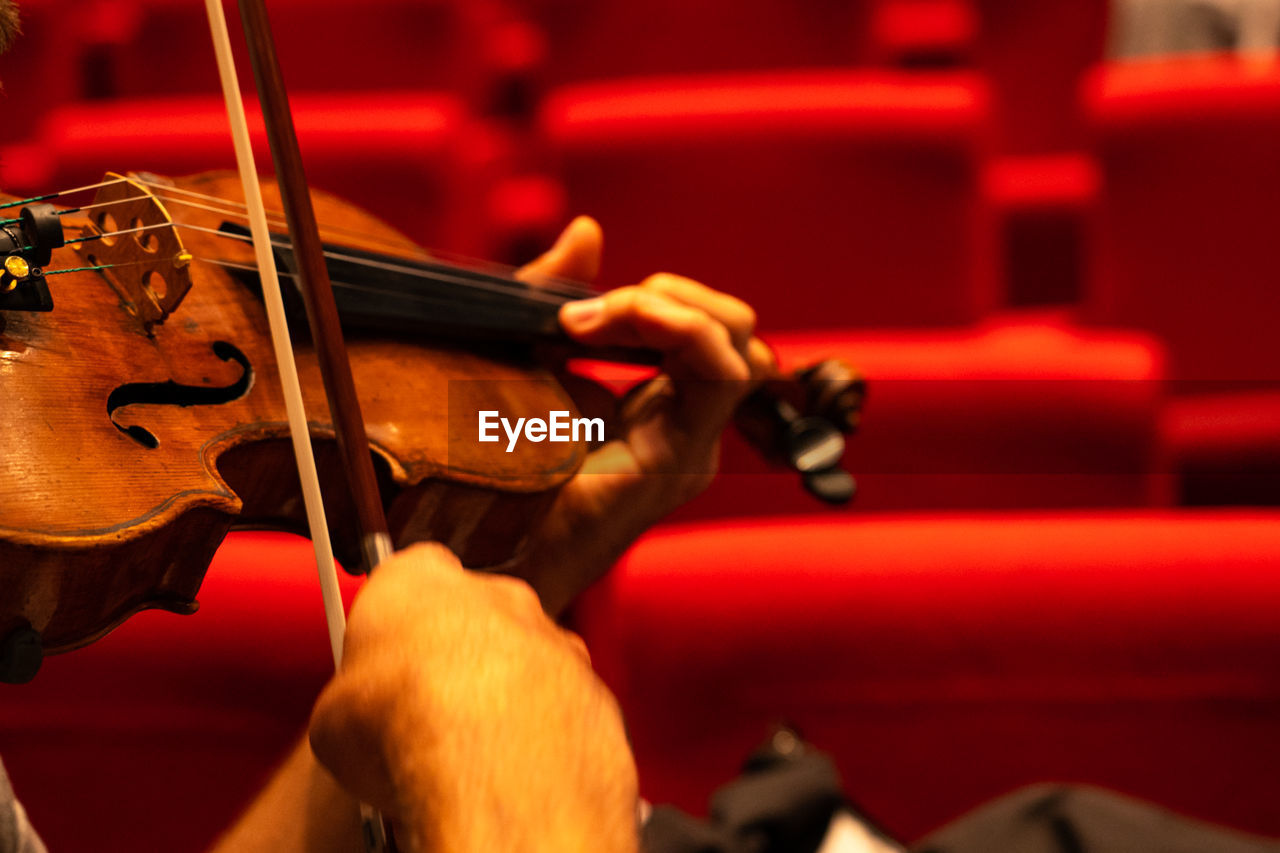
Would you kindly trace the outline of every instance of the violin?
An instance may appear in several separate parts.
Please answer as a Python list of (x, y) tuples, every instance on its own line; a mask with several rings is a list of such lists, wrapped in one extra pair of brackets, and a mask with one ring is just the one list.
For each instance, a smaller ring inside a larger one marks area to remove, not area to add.
[[(9, 441), (0, 471), (0, 587), (23, 606), (0, 624), (0, 676), (13, 682), (31, 678), (43, 654), (72, 650), (101, 636), (142, 608), (192, 613), (203, 574), (225, 534), (234, 527), (303, 531), (303, 511), (254, 254), (247, 235), (242, 185), (231, 172), (182, 177), (108, 174), (78, 206), (55, 208), (49, 198), (2, 201), (0, 308), (0, 426)], [(562, 281), (524, 282), (505, 272), (443, 262), (367, 212), (329, 194), (311, 191), (385, 514), (396, 547), (425, 539), (445, 543), (469, 567), (495, 566), (511, 559), (590, 449), (590, 442), (476, 442), (478, 413), (496, 410), (516, 416), (562, 411), (576, 418), (600, 387), (564, 382), (566, 359), (579, 356), (653, 363), (653, 352), (587, 351), (564, 336), (556, 318), (561, 304), (592, 295), (583, 286)], [(844, 435), (855, 429), (864, 388), (854, 372), (825, 362), (791, 380), (780, 376), (743, 402), (737, 420), (752, 444), (804, 474), (812, 490), (833, 503), (848, 500), (853, 482), (838, 467)], [(298, 334), (295, 353), (329, 516), (334, 552), (345, 565), (359, 565), (361, 545), (315, 350), (307, 340), (301, 302), (294, 294), (290, 316)], [(272, 248), (286, 283), (296, 280), (298, 263), (282, 217), (271, 216)], [(263, 183), (267, 208), (281, 207), (277, 185)]]

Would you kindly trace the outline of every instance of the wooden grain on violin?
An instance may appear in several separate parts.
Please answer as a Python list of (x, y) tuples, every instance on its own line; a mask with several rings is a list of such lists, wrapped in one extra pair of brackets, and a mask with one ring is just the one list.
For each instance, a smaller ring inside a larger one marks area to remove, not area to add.
[[(149, 330), (103, 271), (79, 272), (49, 278), (56, 309), (48, 314), (0, 311), (0, 590), (22, 602), (22, 617), (42, 635), (47, 652), (84, 645), (143, 607), (191, 611), (205, 569), (226, 532), (234, 525), (302, 530), (302, 506), (264, 310), (249, 288), (220, 263), (254, 264), (249, 244), (200, 231), (179, 230), (189, 254), (192, 288), (169, 317)], [(396, 544), (427, 538), (445, 542), (470, 565), (495, 564), (515, 554), (529, 526), (581, 464), (586, 449), (580, 444), (522, 444), (505, 454), (450, 434), (449, 410), (575, 411), (571, 400), (538, 369), (425, 342), (361, 337), (349, 341), (352, 368)], [(389, 227), (331, 196), (314, 194), (324, 240), (411, 259), (423, 252)], [(334, 478), (332, 431), (313, 352), (297, 345), (307, 413), (324, 475)], [(325, 486), (336, 552), (347, 561), (358, 549), (342, 489)], [(174, 187), (239, 201), (239, 182), (227, 173), (174, 181)], [(174, 221), (217, 230), (226, 216), (189, 205), (166, 204)], [(70, 247), (56, 251), (51, 270), (85, 265)], [(267, 207), (280, 206), (274, 186), (265, 185)], [(0, 624), (0, 637), (22, 624)]]

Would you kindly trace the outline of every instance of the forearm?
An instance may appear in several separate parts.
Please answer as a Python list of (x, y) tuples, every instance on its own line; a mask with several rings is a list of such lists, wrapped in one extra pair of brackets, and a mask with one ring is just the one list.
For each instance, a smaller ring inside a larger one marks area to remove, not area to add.
[(418, 853), (473, 853), (477, 851), (501, 850), (507, 853), (636, 853), (638, 842), (634, 767), (628, 754), (600, 755), (598, 759), (572, 758), (537, 748), (543, 745), (478, 743), (460, 738), (416, 756), (404, 756), (396, 787), (399, 800), (397, 832), (402, 851)]
[(358, 805), (316, 761), (308, 744), (303, 739), (265, 788), (234, 825), (223, 834), (209, 853), (358, 853), (363, 850), (360, 832)]
[[(489, 783), (493, 777), (474, 767), (450, 776), (450, 783), (441, 784), (438, 770), (402, 776), (401, 800), (407, 804), (404, 823), (398, 828), (399, 848), (406, 853), (471, 853), (484, 850), (503, 850), (521, 853), (634, 853), (637, 842), (633, 815), (624, 805), (631, 790), (592, 790), (585, 801), (580, 790), (556, 790), (564, 796), (545, 798), (546, 786), (532, 785), (522, 791), (500, 795)], [(224, 833), (209, 853), (363, 853), (358, 805), (316, 761), (307, 742), (300, 743), (240, 819)]]

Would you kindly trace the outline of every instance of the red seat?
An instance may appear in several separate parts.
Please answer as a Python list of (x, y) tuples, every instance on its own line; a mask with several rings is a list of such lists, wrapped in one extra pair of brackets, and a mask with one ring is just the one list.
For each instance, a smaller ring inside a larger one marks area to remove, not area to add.
[(80, 28), (67, 18), (74, 17), (65, 0), (29, 0), (20, 4), (22, 32), (8, 51), (0, 54), (0, 102), (10, 119), (0, 137), (4, 143), (17, 142), (49, 107), (80, 95), (82, 80), (77, 60), (80, 55)]
[(1129, 792), (1199, 816), (1266, 833), (1280, 832), (1273, 794), (1280, 744), (1280, 631), (1274, 617), (1280, 602), (1280, 515), (1274, 513), (1090, 514), (1055, 517), (1031, 514), (773, 520), (664, 529), (643, 539), (580, 614), (594, 660), (621, 697), (647, 797), (701, 811), (712, 787), (736, 774), (739, 763), (777, 721), (787, 720), (835, 757), (852, 797), (904, 838), (915, 838), (963, 811), (1014, 787), (1043, 780), (1096, 783)]
[(1161, 432), (1167, 458), (1175, 464), (1179, 474), (1178, 499), (1186, 505), (1229, 505), (1233, 504), (1274, 505), (1280, 503), (1280, 403), (1280, 392), (1260, 390), (1192, 395), (1175, 398), (1168, 403), (1161, 417)]
[[(501, 157), (502, 147), (481, 125), (470, 123), (461, 104), (449, 95), (294, 95), (293, 112), (308, 177), (312, 184), (362, 205), (426, 245), (479, 255), (484, 248), (479, 222), (485, 191)], [(40, 126), (35, 147), (16, 163), (26, 171), (6, 175), (7, 190), (44, 192), (94, 183), (107, 171), (139, 170), (174, 176), (235, 166), (225, 109), (219, 95), (184, 98), (79, 103), (52, 111)], [(271, 171), (271, 162), (256, 105), (248, 105), (259, 171)]]
[[(154, 610), (134, 617), (113, 634), (80, 651), (48, 658), (33, 683), (19, 686), (0, 685), (0, 753), (21, 799), (50, 850), (91, 853), (155, 850), (199, 853), (232, 821), (303, 732), (313, 701), (333, 669), (310, 543), (297, 537), (242, 533), (229, 538), (215, 558), (199, 596), (201, 611), (187, 619)], [(344, 575), (343, 590), (349, 601), (358, 583)]]
[(784, 0), (719, 0), (690, 3), (679, 0), (651, 0), (642, 4), (616, 0), (518, 0), (513, 4), (547, 35), (545, 65), (540, 76), (551, 85), (640, 75), (850, 65), (866, 52), (867, 19), (874, 0), (843, 0), (839, 2), (795, 3)]
[(1004, 156), (993, 159), (984, 170), (984, 187), (998, 221), (1004, 255), (1004, 270), (1007, 283), (1006, 304), (1012, 307), (1077, 304), (1081, 298), (1086, 258), (1085, 241), (1088, 221), (1099, 192), (1099, 174), (1093, 159), (1082, 152), (1033, 156)]
[[(1280, 471), (1280, 450), (1273, 401), (1248, 390), (1280, 382), (1280, 355), (1273, 343), (1275, 317), (1280, 315), (1280, 291), (1276, 287), (1275, 235), (1280, 229), (1280, 165), (1268, 140), (1280, 131), (1280, 68), (1229, 58), (1206, 57), (1108, 66), (1094, 77), (1088, 91), (1103, 181), (1085, 309), (1090, 321), (1148, 329), (1162, 338), (1169, 348), (1172, 391), (1182, 398), (1166, 417), (1168, 443), (1174, 463), (1183, 474), (1183, 500), (1193, 503), (1280, 502), (1274, 472)], [(1272, 425), (1269, 437), (1259, 438), (1258, 419)]]
[(872, 61), (892, 65), (916, 67), (946, 67), (971, 61), (978, 23), (972, 0), (876, 0), (870, 27), (870, 50)]
[(1012, 154), (1033, 154), (1079, 150), (1087, 143), (1077, 93), (1083, 74), (1103, 57), (1109, 5), (1105, 0), (1071, 0), (971, 0), (979, 19), (974, 61), (991, 83), (1001, 151)]
[[(1052, 319), (1005, 319), (971, 329), (899, 332), (797, 332), (766, 335), (787, 369), (838, 356), (862, 371), (869, 381), (862, 431), (850, 439), (846, 462), (861, 486), (851, 512), (915, 509), (1122, 506), (1139, 506), (1162, 502), (1165, 479), (1159, 475), (1157, 428), (1162, 394), (1163, 359), (1160, 347), (1145, 335), (1089, 332)], [(707, 492), (676, 513), (678, 519), (816, 511), (821, 506), (802, 490), (797, 476), (772, 472), (735, 436), (725, 440), (721, 476)]]
[[(478, 0), (378, 0), (362, 5), (360, 15), (353, 15), (348, 5), (332, 0), (277, 0), (270, 7), (271, 25), (286, 80), (293, 91), (414, 90), (467, 89), (480, 83), (486, 72), (489, 7), (496, 5)], [(93, 72), (86, 79), (86, 96), (127, 98), (218, 93), (218, 81), (204, 6), (168, 0), (84, 0), (77, 12), (85, 31), (85, 57)], [(229, 27), (243, 86), (252, 88), (253, 80), (236, 5), (226, 4)]]
[(985, 113), (984, 89), (970, 78), (851, 72), (669, 78), (563, 89), (547, 100), (541, 126), (561, 159), (570, 209), (599, 217), (607, 235), (604, 275), (609, 284), (637, 281), (657, 264), (741, 296), (755, 305), (765, 328), (852, 327), (961, 324), (981, 317), (994, 303), (993, 234), (977, 186)]
[(1170, 348), (1171, 377), (1206, 383), (1280, 379), (1280, 353), (1273, 344), (1274, 318), (1280, 314), (1280, 288), (1276, 287), (1275, 235), (1280, 229), (1280, 165), (1269, 139), (1280, 132), (1280, 68), (1228, 59), (1209, 59), (1121, 64), (1106, 67), (1090, 82), (1089, 102), (1097, 132), (1103, 191), (1094, 237), (1095, 249), (1086, 306), (1090, 320), (1149, 329), (1164, 339)]

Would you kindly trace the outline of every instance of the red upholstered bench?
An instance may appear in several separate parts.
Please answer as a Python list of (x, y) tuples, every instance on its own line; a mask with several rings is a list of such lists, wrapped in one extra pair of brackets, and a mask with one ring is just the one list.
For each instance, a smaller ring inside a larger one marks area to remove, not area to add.
[(1020, 0), (972, 0), (978, 17), (974, 63), (991, 80), (994, 112), (999, 126), (999, 148), (1004, 154), (1025, 155), (1082, 150), (1088, 138), (1079, 104), (1078, 87), (1084, 73), (1103, 58), (1110, 4), (1104, 0), (1041, 0), (1030, 4)]
[(547, 50), (539, 78), (551, 84), (622, 78), (636, 75), (810, 67), (847, 67), (864, 58), (867, 45), (867, 19), (877, 0), (844, 0), (838, 3), (795, 3), (784, 0), (700, 0), (695, 4), (680, 0), (649, 0), (643, 4), (622, 0), (514, 0), (509, 4), (546, 34)]
[[(1274, 318), (1280, 315), (1280, 291), (1276, 287), (1275, 235), (1280, 227), (1280, 165), (1268, 140), (1280, 131), (1280, 68), (1221, 56), (1107, 66), (1094, 76), (1087, 91), (1103, 181), (1085, 307), (1087, 321), (1147, 329), (1162, 338), (1169, 347), (1171, 390), (1181, 398), (1167, 416), (1169, 446), (1184, 473), (1183, 498), (1191, 502), (1280, 502), (1280, 489), (1250, 476), (1250, 472), (1280, 473), (1280, 421), (1274, 417), (1280, 390), (1280, 353), (1274, 345)], [(1258, 421), (1266, 419), (1271, 438), (1260, 440)], [(1257, 392), (1270, 387), (1273, 400)]]
[[(669, 529), (648, 537), (580, 613), (596, 660), (627, 706), (647, 794), (695, 808), (775, 719), (790, 718), (838, 758), (852, 792), (899, 831), (913, 836), (1006, 787), (1050, 777), (1114, 785), (1192, 812), (1264, 831), (1278, 831), (1267, 785), (1277, 760), (1279, 696), (1275, 685), (1280, 517), (1273, 514), (1094, 514), (1054, 518), (1042, 514), (791, 519)], [(0, 748), (22, 798), (53, 849), (64, 851), (200, 850), (235, 814), (297, 737), (331, 666), (306, 542), (254, 533), (231, 538), (211, 568), (196, 617), (146, 612), (86, 650), (49, 659), (32, 685), (0, 687)]]
[(1096, 171), (1086, 155), (1087, 137), (1077, 90), (1086, 71), (1102, 59), (1109, 9), (1107, 0), (1043, 0), (1031, 3), (1015, 0), (971, 0), (979, 20), (973, 53), (976, 66), (990, 80), (999, 156), (989, 164), (985, 183), (1001, 229), (1009, 305), (1073, 303), (1080, 299), (1089, 208), (1098, 192)]
[(968, 0), (876, 0), (870, 24), (869, 50), (872, 60), (878, 63), (908, 67), (945, 67), (970, 63), (979, 24), (973, 3)]
[(964, 324), (983, 316), (995, 302), (994, 234), (977, 186), (986, 115), (985, 90), (974, 77), (836, 71), (670, 77), (565, 87), (547, 98), (540, 126), (560, 160), (570, 210), (597, 216), (607, 235), (603, 279), (610, 284), (630, 283), (653, 271), (655, 263), (744, 298), (756, 307), (766, 329)]
[[(290, 91), (349, 91), (459, 89), (481, 85), (485, 72), (487, 20), (480, 10), (488, 4), (450, 0), (367, 0), (358, 16), (337, 0), (278, 0), (271, 5), (272, 28)], [(218, 91), (207, 19), (200, 5), (173, 0), (85, 0), (75, 7), (83, 30), (80, 61), (89, 90), (80, 94), (98, 98), (204, 94)], [(236, 6), (227, 7), (228, 21), (243, 83), (252, 87), (252, 77)]]
[[(201, 852), (239, 812), (302, 733), (313, 701), (333, 669), (310, 542), (297, 537), (257, 533), (232, 535), (219, 550), (199, 595), (200, 612), (188, 618), (151, 610), (134, 617), (114, 633), (83, 650), (48, 658), (33, 682), (24, 686), (0, 685), (0, 752), (19, 795), (51, 851), (92, 853), (139, 850)], [(343, 590), (349, 601), (358, 584), (344, 575)]]
[(1280, 291), (1275, 286), (1274, 236), (1280, 225), (1280, 167), (1267, 140), (1280, 130), (1280, 68), (1225, 57), (1108, 65), (1092, 78), (1087, 90), (1103, 183), (1086, 308), (1090, 321), (1150, 329), (1170, 345), (1172, 379), (1203, 381), (1280, 380), (1280, 354), (1271, 343), (1275, 317), (1280, 313)]
[[(936, 508), (992, 508), (1149, 505), (1164, 500), (1165, 479), (1159, 475), (1157, 428), (1163, 393), (1163, 358), (1161, 348), (1144, 334), (1086, 331), (1051, 315), (1012, 315), (970, 329), (878, 332), (820, 331), (766, 334), (786, 368), (838, 356), (865, 373), (869, 386), (862, 431), (849, 440), (847, 462), (861, 485), (852, 512)], [(797, 476), (773, 472), (734, 434), (725, 437), (720, 477), (703, 495), (676, 513), (679, 519), (817, 511), (821, 507), (801, 489)]]
[(622, 699), (647, 796), (700, 811), (711, 788), (735, 774), (739, 763), (777, 721), (787, 720), (836, 758), (851, 795), (908, 840), (1013, 787), (1048, 779), (1108, 785), (1207, 818), (1262, 832), (1280, 833), (1274, 797), (1280, 750), (1280, 624), (1280, 513), (1097, 513), (1054, 516), (1024, 513), (834, 519), (786, 518), (664, 529), (643, 540), (580, 612), (595, 662)]
[(984, 171), (984, 186), (1000, 228), (1005, 269), (1006, 303), (1012, 307), (1074, 304), (1080, 300), (1086, 259), (1085, 241), (1088, 221), (1099, 192), (1099, 177), (1093, 159), (1082, 152), (1033, 156), (1006, 156), (993, 159)]

